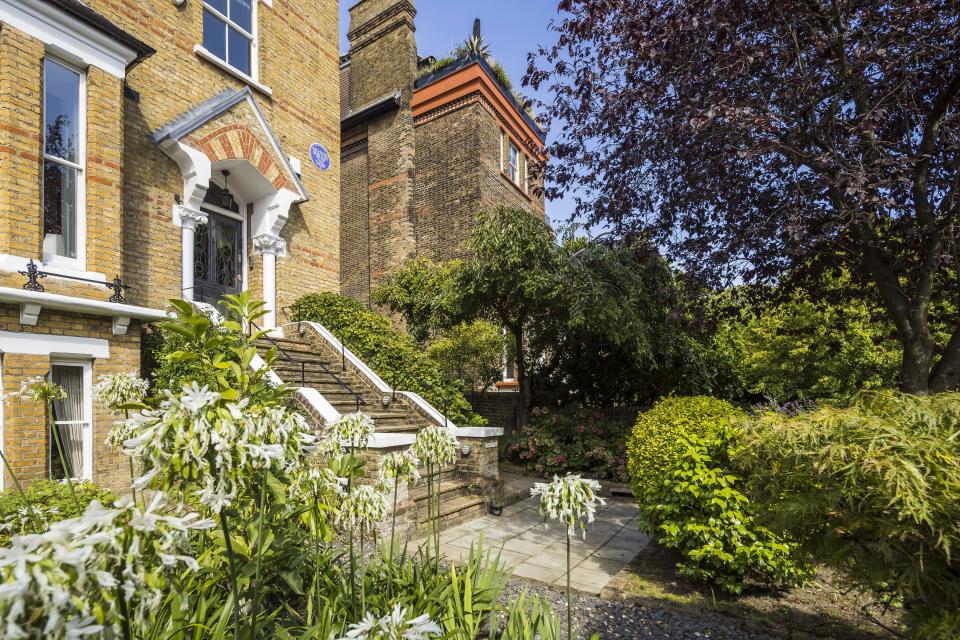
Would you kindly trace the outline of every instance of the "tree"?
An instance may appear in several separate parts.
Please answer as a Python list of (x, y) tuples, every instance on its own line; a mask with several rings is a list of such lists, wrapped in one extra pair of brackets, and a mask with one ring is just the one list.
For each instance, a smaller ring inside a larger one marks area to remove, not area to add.
[(588, 241), (566, 232), (559, 240), (544, 221), (521, 210), (501, 210), (481, 214), (470, 242), (470, 258), (460, 263), (438, 265), (416, 258), (391, 277), (374, 293), (375, 301), (402, 315), (414, 335), (435, 337), (460, 322), (487, 320), (506, 330), (515, 354), (522, 409), (520, 420), (524, 425), (537, 398), (543, 403), (578, 401), (592, 406), (636, 405), (673, 391), (711, 390), (711, 378), (695, 342), (685, 335), (673, 273), (663, 258), (641, 243), (606, 244)]
[(507, 344), (501, 328), (486, 320), (477, 320), (472, 322), (461, 323), (444, 332), (442, 336), (430, 342), (427, 348), (427, 354), (446, 374), (451, 380), (460, 380), (469, 391), (484, 391), (498, 380), (502, 374), (505, 355), (507, 351)]
[(742, 281), (770, 285), (827, 268), (845, 267), (870, 282), (896, 330), (902, 351), (899, 375), (901, 389), (913, 393), (937, 392), (960, 384), (960, 322), (954, 314), (950, 336), (938, 342), (931, 327), (930, 306), (939, 300), (957, 306), (960, 290), (957, 272), (960, 261), (960, 110), (960, 4), (949, 0), (808, 0), (773, 3), (714, 0), (562, 0), (557, 43), (532, 55), (525, 84), (553, 90), (552, 104), (539, 106), (543, 121), (558, 133), (551, 152), (548, 197), (577, 190), (577, 214), (624, 237), (640, 237), (662, 247), (686, 271), (716, 285)]

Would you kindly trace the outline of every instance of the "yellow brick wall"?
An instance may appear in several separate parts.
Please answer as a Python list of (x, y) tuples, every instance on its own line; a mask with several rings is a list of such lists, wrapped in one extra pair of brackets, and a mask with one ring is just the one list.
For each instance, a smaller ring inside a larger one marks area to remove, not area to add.
[[(36, 327), (21, 327), (19, 323), (19, 309), (11, 305), (0, 305), (0, 331), (23, 331), (33, 334), (89, 337), (109, 340), (110, 359), (93, 361), (93, 382), (101, 375), (133, 371), (138, 373), (140, 366), (140, 325), (132, 322), (126, 337), (112, 336), (110, 318), (43, 311)], [(8, 397), (3, 404), (3, 449), (12, 467), (20, 480), (27, 483), (47, 477), (49, 473), (49, 459), (52, 443), (48, 441), (43, 410), (18, 398)], [(105, 439), (114, 422), (121, 417), (105, 409), (94, 399), (93, 428), (93, 481), (121, 492), (129, 488), (129, 470), (126, 457), (106, 445)], [(2, 358), (3, 395), (18, 391), (23, 380), (33, 376), (47, 376), (50, 369), (51, 357), (5, 353)], [(5, 487), (11, 487), (10, 474), (5, 474)]]

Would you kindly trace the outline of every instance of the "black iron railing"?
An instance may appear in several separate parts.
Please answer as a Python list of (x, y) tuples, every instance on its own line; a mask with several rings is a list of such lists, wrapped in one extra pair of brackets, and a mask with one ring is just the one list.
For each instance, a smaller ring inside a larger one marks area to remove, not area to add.
[(25, 271), (19, 271), (18, 273), (27, 277), (27, 283), (23, 286), (24, 290), (39, 292), (44, 292), (45, 288), (38, 282), (50, 276), (99, 285), (103, 285), (107, 288), (112, 290), (113, 294), (108, 301), (112, 303), (127, 304), (123, 292), (129, 288), (117, 274), (112, 282), (106, 283), (102, 281), (60, 273), (44, 272), (38, 267), (32, 258), (28, 263)]
[(310, 362), (296, 359), (284, 349), (268, 333), (264, 333), (255, 323), (250, 323), (255, 331), (263, 334), (263, 339), (268, 340), (276, 350), (278, 354), (287, 362), (300, 369), (301, 387), (306, 387), (307, 373), (308, 367), (316, 367), (322, 373), (332, 378), (336, 383), (342, 389), (355, 400), (357, 412), (360, 412), (361, 408), (367, 404), (362, 395), (357, 392), (347, 383), (322, 362)]
[[(334, 333), (334, 337), (337, 338), (340, 343), (341, 371), (346, 372), (346, 361), (345, 352), (346, 350), (344, 337), (338, 336)], [(291, 312), (292, 306), (285, 306), (280, 308), (288, 323), (293, 322)], [(297, 320), (298, 330), (298, 334), (303, 335), (302, 320)]]

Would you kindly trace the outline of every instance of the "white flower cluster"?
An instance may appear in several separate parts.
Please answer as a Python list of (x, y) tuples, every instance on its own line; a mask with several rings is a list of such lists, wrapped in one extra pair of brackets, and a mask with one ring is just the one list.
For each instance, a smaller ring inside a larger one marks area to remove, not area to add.
[(121, 606), (119, 598), (123, 598), (130, 618), (145, 624), (166, 596), (156, 585), (163, 583), (160, 574), (186, 569), (197, 570), (199, 566), (190, 553), (189, 538), (192, 531), (210, 528), (214, 523), (191, 514), (182, 517), (157, 514), (163, 505), (163, 496), (157, 493), (148, 509), (141, 511), (129, 502), (110, 510), (94, 500), (82, 516), (54, 523), (46, 533), (14, 537), (10, 547), (0, 549), (0, 623), (3, 637), (9, 640), (28, 638), (77, 638), (100, 635), (110, 628), (114, 633), (120, 632)]
[(122, 374), (104, 375), (99, 377), (98, 382), (94, 389), (99, 401), (106, 407), (113, 410), (119, 410), (125, 405), (142, 402), (149, 390), (149, 382), (132, 373), (120, 373)]
[(60, 511), (55, 507), (46, 507), (38, 505), (21, 506), (6, 517), (0, 524), (0, 532), (8, 534), (21, 535), (32, 532), (39, 532), (47, 529), (52, 516), (56, 516)]
[(435, 465), (451, 464), (456, 462), (459, 443), (449, 430), (438, 426), (430, 426), (418, 432), (413, 450), (418, 459), (426, 464)]
[(17, 397), (37, 405), (45, 404), (48, 402), (62, 400), (66, 398), (66, 391), (61, 387), (47, 378), (42, 376), (35, 376), (25, 379), (21, 384), (20, 391), (9, 394), (12, 397)]
[(347, 479), (338, 476), (329, 468), (310, 465), (303, 465), (291, 473), (291, 480), (288, 490), (289, 497), (295, 501), (300, 502), (305, 500), (322, 499), (333, 496), (344, 495)]
[(426, 614), (407, 620), (407, 611), (397, 603), (391, 613), (378, 619), (371, 613), (367, 613), (366, 617), (359, 623), (351, 625), (345, 636), (339, 640), (427, 640), (432, 636), (442, 635), (442, 629)]
[(242, 488), (263, 470), (290, 471), (297, 468), (316, 442), (316, 438), (308, 433), (306, 424), (300, 416), (278, 407), (249, 406), (247, 399), (228, 403), (217, 393), (193, 383), (178, 396), (168, 392), (159, 409), (144, 411), (131, 419), (131, 437), (123, 443), (125, 453), (143, 460), (145, 473), (133, 483), (136, 489), (152, 488), (163, 491), (175, 491), (182, 500), (192, 485), (199, 485), (198, 500), (217, 513), (232, 505)]
[(352, 449), (363, 449), (368, 446), (370, 438), (375, 430), (373, 419), (361, 412), (357, 413), (344, 415), (331, 426), (331, 437), (345, 443)]
[(420, 461), (411, 450), (401, 452), (392, 452), (384, 457), (381, 461), (379, 472), (379, 477), (382, 482), (387, 483), (392, 480), (397, 483), (405, 480), (413, 486), (420, 480), (420, 475), (419, 471)]
[(105, 441), (107, 445), (115, 449), (121, 449), (126, 441), (133, 437), (138, 421), (129, 419), (116, 421), (113, 426), (108, 432)]
[(386, 501), (384, 495), (373, 486), (367, 485), (358, 485), (353, 487), (348, 495), (344, 497), (337, 516), (337, 523), (355, 529), (361, 526), (372, 528), (384, 519), (386, 511)]
[(568, 535), (575, 535), (578, 525), (585, 539), (584, 519), (588, 523), (593, 523), (597, 508), (607, 503), (595, 493), (602, 488), (597, 480), (584, 479), (579, 475), (570, 474), (562, 478), (555, 476), (551, 483), (536, 483), (531, 490), (531, 496), (541, 496), (540, 509), (541, 514), (550, 519), (566, 523)]

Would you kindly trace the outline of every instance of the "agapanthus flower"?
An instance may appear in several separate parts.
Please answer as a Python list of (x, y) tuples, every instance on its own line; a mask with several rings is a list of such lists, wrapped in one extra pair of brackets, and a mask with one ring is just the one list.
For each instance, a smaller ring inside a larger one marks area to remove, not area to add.
[(47, 404), (47, 403), (66, 399), (67, 395), (65, 390), (60, 386), (48, 378), (41, 376), (33, 376), (22, 381), (19, 391), (9, 395), (12, 397), (17, 397), (30, 402), (38, 406)]
[(319, 438), (316, 443), (314, 449), (314, 456), (321, 461), (327, 461), (341, 457), (344, 453), (344, 448), (342, 440), (330, 432), (323, 437)]
[(291, 482), (288, 489), (288, 493), (291, 499), (301, 502), (306, 501), (311, 501), (315, 498), (321, 499), (344, 494), (348, 479), (337, 476), (330, 468), (304, 465), (291, 472)]
[(123, 444), (125, 453), (143, 460), (143, 475), (134, 482), (134, 489), (148, 488), (174, 492), (183, 500), (190, 491), (196, 493), (199, 501), (217, 513), (232, 505), (245, 485), (266, 470), (278, 472), (291, 470), (303, 461), (316, 442), (302, 417), (281, 407), (250, 405), (248, 401), (228, 402), (217, 393), (193, 383), (178, 395), (168, 392), (157, 410), (146, 410), (131, 419), (131, 437)]
[(133, 437), (138, 422), (134, 420), (128, 419), (116, 421), (111, 429), (109, 430), (105, 441), (107, 445), (115, 449), (122, 449), (124, 443)]
[(0, 532), (13, 535), (23, 535), (31, 533), (40, 533), (48, 528), (50, 520), (56, 517), (59, 512), (58, 507), (48, 507), (41, 505), (24, 505), (7, 515), (0, 524)]
[(368, 485), (355, 485), (344, 499), (337, 516), (338, 524), (355, 529), (361, 526), (372, 528), (384, 519), (386, 511), (386, 501), (382, 492), (378, 491), (376, 487)]
[(119, 597), (124, 598), (129, 618), (142, 624), (148, 623), (166, 595), (157, 587), (168, 576), (199, 568), (189, 545), (191, 532), (212, 527), (213, 521), (202, 520), (196, 515), (158, 515), (164, 503), (162, 494), (156, 494), (147, 510), (141, 510), (128, 501), (110, 510), (96, 501), (91, 502), (82, 516), (55, 523), (44, 533), (14, 537), (10, 547), (0, 549), (0, 623), (3, 637), (12, 640), (27, 638), (79, 638), (102, 635), (108, 630), (118, 636), (122, 619)]
[(374, 422), (370, 417), (358, 411), (358, 413), (344, 415), (331, 425), (331, 437), (337, 438), (352, 449), (356, 448), (363, 449), (367, 447), (371, 436), (375, 430)]
[(126, 405), (143, 402), (149, 388), (149, 381), (140, 378), (133, 372), (100, 376), (94, 390), (100, 402), (106, 407), (112, 410), (118, 410)]
[(427, 640), (431, 637), (442, 635), (442, 628), (426, 614), (407, 620), (407, 610), (397, 603), (391, 612), (378, 620), (371, 612), (360, 622), (350, 626), (346, 634), (341, 640)]
[(555, 476), (551, 483), (536, 483), (531, 490), (531, 496), (540, 496), (540, 512), (544, 517), (566, 524), (568, 535), (575, 535), (578, 525), (585, 539), (584, 519), (588, 524), (594, 521), (597, 508), (607, 503), (595, 493), (602, 488), (597, 480), (584, 479), (579, 475), (570, 474), (562, 478)]
[(392, 452), (386, 455), (381, 461), (379, 472), (379, 476), (381, 481), (389, 485), (391, 480), (397, 483), (405, 481), (412, 485), (416, 484), (420, 478), (419, 467), (421, 462), (411, 450), (407, 450), (403, 452)]
[(449, 430), (439, 426), (430, 426), (419, 431), (417, 435), (413, 450), (418, 459), (425, 464), (436, 465), (452, 464), (456, 462), (459, 443)]

